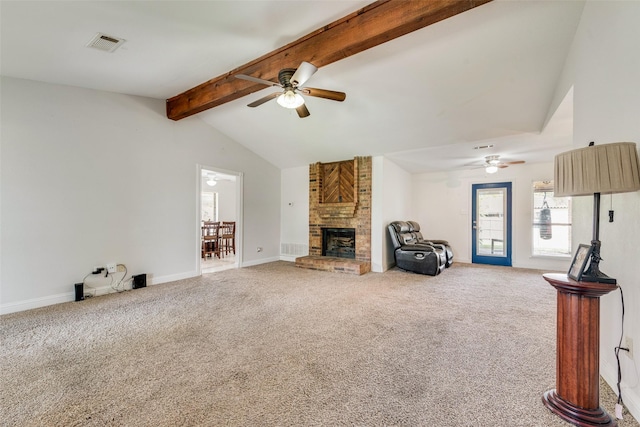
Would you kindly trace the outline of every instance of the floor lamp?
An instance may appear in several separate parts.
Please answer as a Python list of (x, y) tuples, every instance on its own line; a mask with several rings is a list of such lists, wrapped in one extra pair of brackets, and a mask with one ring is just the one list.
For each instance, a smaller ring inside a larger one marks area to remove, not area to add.
[(590, 245), (579, 245), (568, 274), (543, 274), (544, 279), (557, 289), (557, 344), (556, 389), (545, 392), (542, 401), (551, 411), (566, 421), (578, 426), (614, 426), (618, 424), (599, 406), (599, 298), (617, 288), (617, 280), (599, 271), (601, 241), (599, 237), (600, 195), (640, 190), (640, 163), (635, 143), (621, 142), (595, 146), (592, 142), (588, 147), (559, 154), (555, 157), (554, 196), (575, 196), (594, 195), (593, 226), (593, 238)]
[(580, 271), (578, 275), (573, 278), (579, 281), (616, 284), (616, 279), (608, 276), (599, 270), (600, 254), (601, 243), (599, 239), (600, 209), (600, 195), (635, 191), (640, 190), (640, 163), (635, 143), (627, 142), (611, 143), (597, 146), (592, 142), (588, 147), (559, 154), (555, 157), (554, 192), (555, 197), (593, 195), (594, 199), (593, 212), (593, 237), (591, 244), (590, 256), (585, 265), (587, 271)]

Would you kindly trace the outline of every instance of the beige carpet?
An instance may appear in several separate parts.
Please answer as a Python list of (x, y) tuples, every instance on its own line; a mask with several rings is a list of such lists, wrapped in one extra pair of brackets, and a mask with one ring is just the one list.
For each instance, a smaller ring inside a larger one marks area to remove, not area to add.
[[(177, 282), (29, 311), (1, 316), (0, 424), (4, 426), (389, 426), (567, 426), (541, 404), (541, 395), (555, 385), (555, 290), (543, 280), (539, 271), (457, 264), (436, 278), (408, 273), (399, 270), (355, 276), (298, 269), (292, 263), (278, 262), (254, 267), (220, 272)], [(614, 393), (603, 385), (601, 395), (604, 408), (613, 413)], [(639, 426), (627, 413), (620, 426)]]

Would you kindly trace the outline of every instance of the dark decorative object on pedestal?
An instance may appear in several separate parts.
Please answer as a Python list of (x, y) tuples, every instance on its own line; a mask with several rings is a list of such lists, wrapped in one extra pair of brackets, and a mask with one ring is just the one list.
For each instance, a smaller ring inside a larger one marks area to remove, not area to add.
[(593, 247), (585, 244), (580, 244), (578, 248), (571, 264), (568, 272), (568, 276), (573, 280), (580, 281), (583, 275), (591, 255)]

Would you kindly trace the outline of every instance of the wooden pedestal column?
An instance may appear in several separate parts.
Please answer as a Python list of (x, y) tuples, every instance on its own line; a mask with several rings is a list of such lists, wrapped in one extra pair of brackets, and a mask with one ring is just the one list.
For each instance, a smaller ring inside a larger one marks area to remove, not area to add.
[(564, 274), (543, 274), (544, 279), (557, 289), (557, 341), (556, 388), (545, 393), (542, 399), (545, 406), (566, 421), (577, 426), (617, 426), (617, 422), (599, 405), (599, 297), (617, 289), (616, 285), (588, 282), (578, 282), (571, 279)]

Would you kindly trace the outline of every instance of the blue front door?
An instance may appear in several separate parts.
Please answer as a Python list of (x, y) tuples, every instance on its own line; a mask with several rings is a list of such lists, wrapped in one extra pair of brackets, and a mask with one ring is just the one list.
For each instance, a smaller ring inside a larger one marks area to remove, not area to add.
[(511, 182), (472, 185), (472, 262), (477, 263), (508, 266), (512, 266), (511, 255), (512, 251)]

